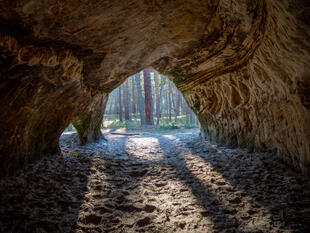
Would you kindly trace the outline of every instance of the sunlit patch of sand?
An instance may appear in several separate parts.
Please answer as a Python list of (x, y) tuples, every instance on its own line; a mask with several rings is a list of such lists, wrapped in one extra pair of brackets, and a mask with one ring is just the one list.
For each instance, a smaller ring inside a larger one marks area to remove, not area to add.
[(163, 135), (163, 137), (168, 139), (173, 140), (177, 139), (178, 138), (174, 135), (168, 135), (170, 134), (166, 135)]
[(125, 144), (126, 146), (126, 152), (132, 156), (138, 158), (146, 160), (157, 161), (161, 160), (165, 157), (159, 145), (158, 139), (155, 137), (145, 137), (141, 136), (139, 137), (133, 137), (128, 139)]

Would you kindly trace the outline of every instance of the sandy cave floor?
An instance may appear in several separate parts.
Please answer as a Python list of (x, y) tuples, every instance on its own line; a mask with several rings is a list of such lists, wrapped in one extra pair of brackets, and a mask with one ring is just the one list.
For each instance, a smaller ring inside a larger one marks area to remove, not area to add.
[(185, 132), (161, 134), (145, 132), (130, 136), (105, 133), (108, 142), (102, 141), (79, 147), (76, 134), (63, 134), (60, 141), (63, 155), (50, 156), (19, 171), (15, 177), (8, 177), (0, 181), (0, 232), (156, 232), (310, 232), (310, 181), (285, 166), (279, 159), (264, 153), (250, 153), (242, 149), (231, 149), (202, 140), (196, 130), (190, 130)]

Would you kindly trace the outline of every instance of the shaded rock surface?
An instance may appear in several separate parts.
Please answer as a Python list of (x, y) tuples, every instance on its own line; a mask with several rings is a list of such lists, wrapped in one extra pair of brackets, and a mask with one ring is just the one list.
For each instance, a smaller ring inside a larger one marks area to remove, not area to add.
[(101, 132), (101, 127), (103, 119), (104, 113), (108, 99), (108, 94), (104, 93), (106, 94), (97, 95), (92, 102), (87, 108), (87, 109), (83, 115), (78, 114), (80, 116), (75, 119), (73, 119), (72, 123), (75, 128), (76, 129), (79, 136), (80, 142), (81, 144), (85, 144), (91, 142), (104, 138)]
[(83, 146), (79, 146), (77, 135), (68, 134), (61, 136), (61, 148), (63, 155), (48, 157), (18, 172), (16, 176), (0, 180), (0, 232), (7, 232), (204, 232), (308, 232), (310, 228), (310, 182), (289, 169), (280, 161), (266, 153), (249, 153), (241, 149), (231, 149), (202, 140), (195, 131), (175, 134), (163, 134), (141, 133), (141, 135), (127, 136), (104, 134), (109, 142), (101, 141)]
[(309, 23), (309, 0), (268, 0), (174, 1), (146, 1), (140, 0), (118, 1), (73, 0), (63, 1), (27, 0), (19, 1), (13, 0), (0, 2), (0, 69), (1, 73), (0, 94), (0, 124), (2, 132), (0, 140), (1, 176), (5, 175), (42, 155), (55, 153), (58, 149), (58, 138), (69, 122), (76, 118), (90, 114), (88, 106), (92, 105), (100, 95), (105, 95), (119, 85), (130, 75), (150, 66), (169, 77), (181, 91), (201, 122), (203, 134), (208, 138), (223, 143), (242, 146), (257, 150), (271, 151), (279, 155), (290, 164), (307, 174), (310, 166), (310, 128), (309, 99), (310, 68)]

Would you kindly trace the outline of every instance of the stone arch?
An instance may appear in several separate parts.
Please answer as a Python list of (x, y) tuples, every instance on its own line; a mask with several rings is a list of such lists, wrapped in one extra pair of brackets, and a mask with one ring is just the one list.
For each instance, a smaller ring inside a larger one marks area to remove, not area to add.
[[(55, 153), (58, 149), (58, 137), (70, 121), (74, 120), (82, 125), (98, 113), (95, 106), (103, 106), (107, 94), (126, 79), (130, 75), (146, 67), (152, 67), (170, 78), (181, 91), (201, 123), (203, 134), (213, 140), (230, 144), (242, 145), (259, 150), (275, 151), (291, 164), (307, 174), (310, 166), (310, 146), (308, 94), (310, 49), (308, 44), (309, 30), (309, 4), (303, 0), (293, 1), (260, 0), (250, 1), (245, 0), (197, 1), (186, 2), (180, 1), (151, 1), (134, 0), (117, 2), (105, 1), (86, 1), (82, 3), (72, 0), (64, 2), (30, 1), (17, 2), (13, 0), (0, 2), (0, 66), (1, 74), (0, 89), (1, 93), (0, 122), (2, 133), (0, 137), (1, 176), (6, 174), (41, 156)], [(97, 138), (94, 133), (90, 140)]]

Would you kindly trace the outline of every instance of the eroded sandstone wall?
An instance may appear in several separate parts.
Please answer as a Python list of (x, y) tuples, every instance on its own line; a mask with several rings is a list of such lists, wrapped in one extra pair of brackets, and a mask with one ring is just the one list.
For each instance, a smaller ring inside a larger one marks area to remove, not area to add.
[[(262, 8), (261, 14), (255, 15), (257, 21), (261, 16), (259, 25), (252, 35), (253, 23), (251, 30), (238, 32), (245, 36), (245, 41), (252, 47), (253, 42), (257, 39), (257, 44), (255, 49), (247, 60), (245, 64), (240, 67), (233, 67), (231, 71), (221, 75), (213, 75), (212, 67), (208, 68), (202, 75), (191, 83), (194, 88), (190, 88), (182, 82), (179, 86), (185, 91), (185, 97), (196, 113), (202, 125), (202, 131), (207, 138), (222, 143), (263, 151), (268, 151), (278, 154), (290, 165), (301, 170), (304, 174), (308, 174), (310, 170), (310, 94), (310, 74), (309, 37), (310, 33), (306, 10), (309, 9), (309, 4), (303, 5), (300, 1), (290, 2), (266, 1)], [(237, 63), (241, 60), (244, 45), (244, 41), (236, 47), (231, 43), (222, 51), (220, 56)], [(237, 26), (235, 30), (244, 30), (242, 23)], [(219, 64), (215, 70), (221, 69), (221, 64)], [(236, 61), (234, 55), (241, 57)], [(250, 23), (251, 19), (245, 17), (248, 21)], [(230, 55), (228, 51), (234, 51)]]
[(100, 93), (108, 93), (124, 81), (128, 76), (146, 68), (151, 67), (169, 76), (182, 92), (201, 122), (204, 135), (218, 142), (275, 152), (305, 173), (309, 172), (310, 155), (309, 150), (310, 139), (309, 126), (309, 62), (310, 58), (309, 33), (309, 3), (305, 0), (234, 0), (152, 1), (136, 0), (120, 1), (70, 0), (64, 1), (26, 0), (18, 1), (0, 1), (1, 63), (1, 107), (0, 123), (2, 132), (0, 152), (4, 162), (2, 166), (6, 171), (21, 166), (32, 158), (57, 151), (59, 134), (70, 121), (85, 114)]
[(58, 140), (62, 132), (73, 118), (81, 115), (89, 111), (89, 106), (93, 102), (98, 103), (97, 99), (100, 94), (95, 94), (87, 90), (81, 81), (83, 63), (73, 55), (70, 51), (30, 45), (23, 45), (11, 36), (1, 33), (0, 38), (1, 57), (0, 60), (0, 94), (0, 127), (1, 131), (0, 138), (0, 156), (1, 162), (0, 171), (0, 176), (6, 175), (30, 162), (43, 156), (57, 153), (59, 149)]

